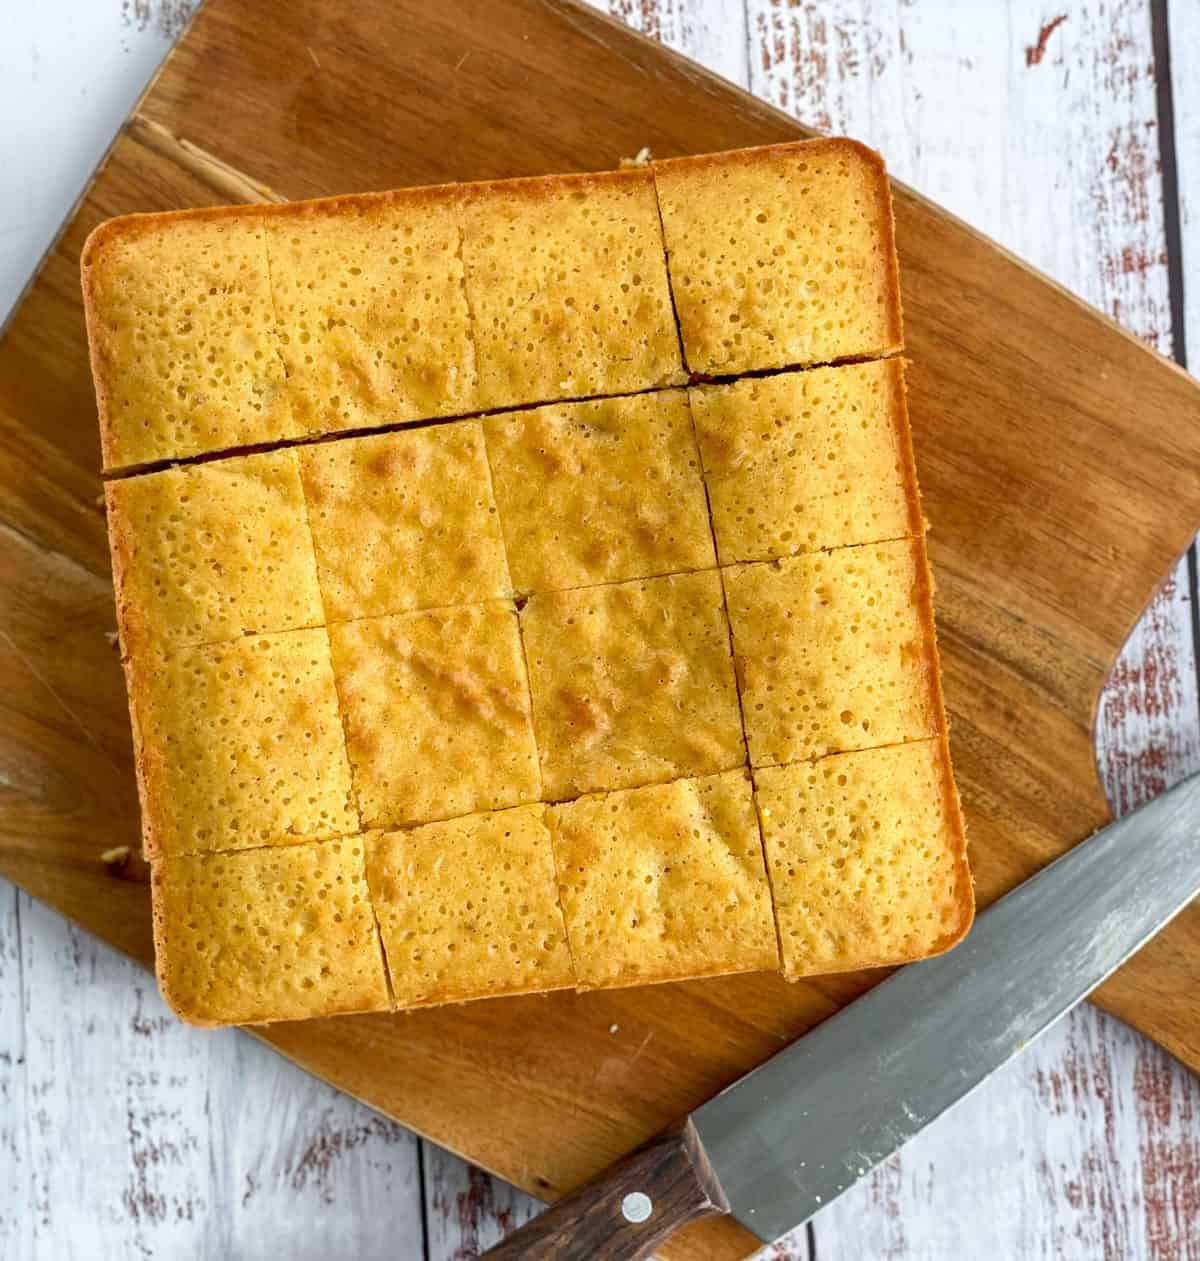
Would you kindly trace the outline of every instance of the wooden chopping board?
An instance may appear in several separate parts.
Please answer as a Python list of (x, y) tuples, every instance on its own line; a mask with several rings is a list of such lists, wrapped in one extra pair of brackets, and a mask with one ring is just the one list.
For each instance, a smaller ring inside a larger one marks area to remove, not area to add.
[[(137, 843), (137, 818), (123, 687), (107, 634), (115, 629), (98, 484), (99, 455), (78, 295), (77, 254), (88, 229), (110, 214), (254, 198), (258, 182), (290, 197), (445, 180), (608, 167), (647, 144), (660, 156), (801, 136), (794, 122), (587, 10), (520, 0), (485, 3), (304, 0), (283, 6), (212, 0), (141, 105), (0, 343), (0, 870), (109, 941), (149, 962), (148, 893), (134, 865), (113, 876), (99, 856), (109, 846)], [(912, 373), (912, 409), (932, 538), (954, 748), (984, 903), (1105, 820), (1090, 735), (1094, 698), (1126, 632), (1200, 518), (1200, 397), (1194, 384), (1104, 320), (935, 208), (899, 189), (898, 216)], [(749, 977), (611, 994), (500, 1001), (403, 1017), (358, 1018), (281, 1027), (267, 1035), (284, 1053), (364, 1100), (544, 1197), (565, 1189), (828, 1014), (876, 978), (847, 976), (791, 988), (775, 978)], [(1200, 910), (1192, 909), (1100, 993), (1102, 1003), (1200, 1069)], [(752, 1244), (736, 1226), (701, 1226), (673, 1254), (738, 1257)]]

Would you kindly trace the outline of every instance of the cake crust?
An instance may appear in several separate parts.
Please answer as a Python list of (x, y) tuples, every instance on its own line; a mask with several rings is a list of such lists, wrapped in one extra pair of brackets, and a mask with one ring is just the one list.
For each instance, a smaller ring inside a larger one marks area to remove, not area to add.
[(661, 214), (672, 289), (687, 365), (693, 373), (724, 374), (886, 355), (902, 349), (902, 322), (890, 186), (881, 156), (858, 142), (834, 137), (652, 163)]
[(327, 631), (321, 628), (242, 638), (231, 642), (134, 657), (127, 670), (142, 796), (144, 846), (148, 857), (278, 846), (351, 834), (359, 829), (330, 659)]
[(564, 916), (580, 989), (651, 983), (778, 967), (778, 949), (748, 773), (741, 769), (707, 777), (584, 797), (549, 809), (548, 816), (558, 870)]
[(898, 964), (944, 952), (964, 936), (974, 918), (974, 892), (967, 863), (965, 834), (945, 736), (929, 740), (832, 756), (815, 763), (757, 770), (756, 791), (786, 977), (793, 979), (816, 973)]
[(359, 202), (311, 203), (266, 220), (266, 239), (279, 340), (296, 426), (306, 433), (323, 434), (468, 413), (479, 410), (474, 343), (464, 287), (457, 197), (435, 199), (404, 190)]
[(395, 1006), (402, 1008), (569, 988), (575, 980), (561, 915), (550, 838), (543, 819), (545, 807), (539, 804), (465, 817), (374, 837), (368, 844), (368, 879), (385, 949)]
[(743, 379), (727, 384), (692, 387), (689, 394), (703, 461), (715, 535), (722, 564), (776, 559), (808, 552), (911, 537), (924, 531), (905, 398), (902, 361), (890, 360)]
[(647, 170), (624, 171), (524, 179), (466, 186), (463, 191), (463, 251), (467, 291), (477, 338), (481, 405), (487, 409), (593, 395), (626, 393), (686, 381), (673, 314), (653, 180)]
[(497, 602), (354, 621), (330, 628), (332, 657), (358, 805), (365, 825), (374, 828), (426, 822), (539, 800), (541, 784), (530, 718), (529, 692), (515, 609), (510, 602)]
[(522, 594), (588, 586), (712, 567), (715, 557), (688, 399), (682, 391), (670, 390), (640, 396), (555, 405), (490, 417), (484, 422), (489, 460), (514, 587)]
[(168, 234), (159, 216), (135, 216), (107, 222), (93, 232), (83, 249), (81, 278), (93, 376), (96, 387), (104, 468), (123, 468), (225, 448), (243, 447), (297, 436), (276, 334), (263, 222), (244, 210), (239, 213), (188, 215), (172, 218)]
[(176, 468), (105, 483), (105, 497), (119, 624), (125, 655), (178, 645), (214, 643), (244, 635), (320, 626), (324, 618), (296, 453), (284, 450)]
[(164, 999), (181, 1019), (200, 1026), (263, 1022), (388, 1009), (389, 999), (380, 944), (368, 897), (364, 868), (364, 837), (354, 836), (343, 840), (231, 853), (166, 857), (152, 864), (153, 920), (157, 977)]
[(589, 792), (634, 786), (729, 769), (744, 763), (745, 756), (720, 578), (714, 570), (531, 597), (520, 614), (531, 685), (535, 728), (546, 800), (561, 800)]

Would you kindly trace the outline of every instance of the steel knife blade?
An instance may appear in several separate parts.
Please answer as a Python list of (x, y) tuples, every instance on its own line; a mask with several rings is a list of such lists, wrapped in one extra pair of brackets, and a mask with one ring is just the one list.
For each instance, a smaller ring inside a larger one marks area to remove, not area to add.
[(729, 1213), (765, 1242), (779, 1237), (845, 1190), (1022, 1050), (1083, 998), (1200, 893), (1200, 776), (1194, 776), (1080, 843), (981, 914), (964, 942), (948, 954), (904, 967), (864, 996), (746, 1075), (689, 1116), (554, 1205), (486, 1255), (496, 1258), (631, 1259), (643, 1258), (683, 1225), (704, 1216)]

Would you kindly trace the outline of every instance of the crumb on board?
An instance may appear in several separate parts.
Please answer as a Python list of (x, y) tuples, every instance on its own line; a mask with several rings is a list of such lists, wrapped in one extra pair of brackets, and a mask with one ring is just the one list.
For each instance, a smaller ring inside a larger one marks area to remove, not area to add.
[(127, 845), (121, 845), (104, 850), (100, 856), (102, 862), (108, 867), (123, 867), (129, 860), (131, 853), (131, 848)]
[(632, 158), (622, 157), (619, 164), (622, 169), (648, 166), (652, 158), (650, 147), (644, 146)]

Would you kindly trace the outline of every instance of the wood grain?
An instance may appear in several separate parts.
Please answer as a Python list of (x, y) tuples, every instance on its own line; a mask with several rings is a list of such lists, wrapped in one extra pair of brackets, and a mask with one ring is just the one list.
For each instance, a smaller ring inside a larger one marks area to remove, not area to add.
[[(1192, 387), (1161, 372), (1151, 385), (1142, 355), (961, 229), (909, 198), (900, 207), (915, 355), (939, 373), (921, 386), (930, 512), (946, 542), (938, 555), (963, 776), (988, 890), (994, 891), (1091, 826), (1103, 809), (1089, 777), (1088, 698), (1151, 582), (1186, 535), (1186, 522), (1163, 521), (1162, 498), (1194, 514), (1194, 489), (1181, 471), (1193, 457), (1187, 427), (1175, 432), (1165, 417), (1196, 416)], [(312, 6), (296, 6), (301, 25), (278, 34), (292, 74), (286, 100), (271, 101), (262, 113), (271, 144), (255, 163), (249, 138), (205, 115), (204, 93), (185, 82), (197, 69), (219, 76), (235, 106), (265, 69), (255, 38), (237, 42), (218, 0), (202, 55), (175, 81), (187, 44), (161, 82), (163, 107), (146, 118), (290, 195), (316, 190), (340, 168), (359, 187), (492, 172), (499, 153), (511, 172), (602, 165), (650, 140), (663, 153), (786, 135), (788, 124), (740, 101), (718, 108), (719, 92), (662, 65), (606, 27), (595, 36), (578, 35), (580, 18), (529, 6), (509, 29), (545, 28), (558, 47), (579, 49), (578, 102), (541, 66), (535, 102), (557, 127), (538, 147), (494, 89), (531, 73), (530, 54), (520, 47), (468, 48), (469, 60), (448, 76), (465, 49), (442, 14), (412, 12), (408, 30), (429, 23), (429, 62), (415, 68), (374, 50), (371, 73), (354, 75), (373, 17), (367, 5), (336, 33)], [(634, 1065), (654, 1082), (630, 1086), (626, 1046), (591, 1081), (562, 1064), (594, 1063), (602, 1026), (589, 1003), (477, 1016), (447, 1040), (436, 1024), (403, 1027), (404, 1046), (392, 1047), (390, 1027), (311, 1031), (318, 1045), (290, 1049), (366, 1091), (376, 1086), (352, 1068), (368, 1052), (403, 1085), (376, 1097), (396, 1110), (480, 1072), (525, 1098), (487, 1113), (489, 1126), (517, 1134), (531, 1096), (542, 1105), (541, 1148), (524, 1143), (524, 1184), (560, 1188), (624, 1146), (855, 990), (852, 979), (779, 994), (750, 984), (667, 995), (640, 1031), (652, 1034)], [(98, 577), (105, 569), (98, 522), (88, 522), (90, 391), (69, 366), (75, 228), (68, 235), (0, 349), (2, 512), (20, 531)], [(222, 196), (193, 170), (177, 170), (146, 144), (127, 137), (84, 211), (98, 217), (126, 205), (183, 204)], [(27, 830), (4, 825), (4, 865), (44, 894), (68, 899), (103, 930), (96, 904), (97, 871), (81, 861), (78, 817), (46, 859), (31, 855)], [(672, 1076), (671, 1038), (693, 1014), (715, 1061)], [(1109, 377), (1083, 382), (1079, 394), (1037, 367), (1055, 336), (1065, 362), (1099, 364)], [(433, 127), (429, 75), (442, 72), (443, 143), (421, 155), (409, 137)], [(1003, 445), (1041, 415), (1078, 425), (1015, 453)], [(523, 1018), (542, 1022), (559, 1054), (541, 1055), (507, 1025)], [(452, 1141), (475, 1143), (468, 1121), (484, 1114), (467, 1089), (459, 1119), (441, 1129)], [(589, 1137), (549, 1169), (565, 1118), (589, 1126)], [(32, 727), (86, 738), (43, 697)], [(597, 107), (607, 97), (620, 100), (602, 135), (568, 110)], [(445, 1077), (403, 1076), (406, 1066), (445, 1047)], [(360, 132), (330, 125), (330, 115), (351, 107), (378, 111)], [(921, 266), (921, 256), (957, 259), (959, 291), (951, 292), (941, 266)], [(43, 665), (35, 638), (16, 642), (18, 669)], [(1000, 356), (1010, 392), (998, 400), (989, 356)], [(1028, 715), (1029, 732), (1014, 753), (1011, 714)], [(984, 462), (976, 445), (984, 428), (1003, 442)], [(949, 354), (937, 328), (968, 330)], [(1054, 582), (1026, 571), (1051, 556)], [(1099, 503), (1121, 509), (1092, 530)], [(36, 401), (42, 422), (32, 437), (25, 422)], [(1026, 534), (1022, 511), (1038, 526), (1037, 548)], [(980, 514), (989, 518), (983, 539), (971, 533)], [(381, 133), (391, 112), (392, 143)], [(305, 131), (308, 115), (327, 124)], [(980, 555), (963, 555), (968, 536)]]

